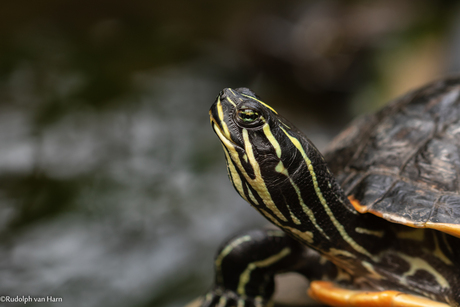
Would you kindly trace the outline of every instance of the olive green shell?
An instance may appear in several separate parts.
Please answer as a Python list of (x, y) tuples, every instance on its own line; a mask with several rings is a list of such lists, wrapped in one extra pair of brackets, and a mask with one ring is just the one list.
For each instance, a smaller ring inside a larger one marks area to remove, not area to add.
[[(326, 161), (347, 195), (351, 195), (371, 212), (388, 220), (416, 227), (425, 227), (425, 223), (431, 224), (444, 223), (453, 227), (455, 236), (460, 221), (460, 78), (456, 77), (434, 82), (391, 103), (377, 113), (356, 120), (332, 142), (325, 155)], [(430, 228), (445, 230), (435, 226)]]

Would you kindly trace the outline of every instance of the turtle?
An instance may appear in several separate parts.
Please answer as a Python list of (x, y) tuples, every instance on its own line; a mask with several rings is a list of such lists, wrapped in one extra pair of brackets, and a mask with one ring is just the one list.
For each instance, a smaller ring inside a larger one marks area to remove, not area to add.
[(277, 227), (251, 230), (232, 237), (219, 248), (214, 261), (215, 276), (213, 286), (202, 299), (201, 306), (240, 307), (271, 306), (274, 289), (274, 275), (285, 272), (297, 272), (309, 279), (308, 295), (324, 304), (334, 306), (418, 306), (431, 307), (460, 306), (460, 77), (447, 77), (424, 86), (391, 102), (373, 114), (358, 118), (333, 140), (323, 155), (304, 134), (248, 88), (227, 88), (220, 92), (209, 112), (211, 125), (222, 144), (226, 160), (229, 179), (240, 196)]

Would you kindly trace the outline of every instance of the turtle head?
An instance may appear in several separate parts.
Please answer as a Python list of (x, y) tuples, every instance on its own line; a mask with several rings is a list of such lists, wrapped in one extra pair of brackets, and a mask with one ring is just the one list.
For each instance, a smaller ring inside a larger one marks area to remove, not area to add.
[[(309, 177), (305, 158), (310, 157), (308, 161), (318, 161), (323, 164), (322, 156), (308, 139), (297, 129), (251, 91), (245, 88), (224, 89), (218, 96), (210, 111), (211, 125), (222, 143), (226, 157), (229, 176), (235, 188), (241, 196), (277, 225), (288, 223), (292, 225), (299, 224), (300, 217), (296, 217), (292, 210), (301, 211), (301, 204), (295, 209), (294, 204), (299, 202), (300, 193), (299, 186), (305, 187), (312, 181)], [(310, 190), (314, 190), (313, 184)]]
[(264, 128), (267, 129), (276, 114), (275, 110), (262, 102), (256, 94), (247, 88), (243, 88), (231, 89), (227, 88), (222, 91), (216, 99), (210, 110), (210, 115), (211, 125), (224, 146), (229, 153), (238, 154), (240, 159), (247, 161), (247, 156), (252, 154), (258, 157), (262, 155), (267, 156), (272, 152), (270, 144), (264, 137)]
[[(283, 138), (278, 114), (273, 108), (261, 101), (259, 97), (253, 92), (246, 88), (231, 89), (227, 88), (222, 91), (216, 99), (210, 110), (211, 125), (222, 143), (226, 155), (229, 172), (235, 167), (239, 174), (239, 177), (254, 179), (258, 176), (264, 176), (265, 181), (271, 177), (267, 177), (268, 172), (274, 169), (280, 160), (281, 156), (281, 145), (277, 139), (276, 134)], [(236, 178), (230, 174), (233, 182)]]
[(379, 224), (358, 215), (349, 202), (343, 190), (330, 172), (322, 155), (307, 137), (251, 91), (245, 88), (224, 89), (217, 97), (209, 112), (212, 127), (222, 143), (227, 163), (227, 167), (230, 180), (239, 194), (269, 220), (303, 243), (312, 247), (327, 255), (331, 259), (338, 259), (337, 254), (353, 257), (365, 257), (372, 258), (372, 254), (360, 244), (369, 238), (350, 235), (346, 229), (354, 229), (360, 225), (364, 228), (381, 230)]

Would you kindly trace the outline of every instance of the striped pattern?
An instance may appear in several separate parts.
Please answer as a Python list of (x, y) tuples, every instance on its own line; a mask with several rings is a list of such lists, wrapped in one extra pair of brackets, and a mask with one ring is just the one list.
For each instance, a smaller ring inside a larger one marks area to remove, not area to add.
[(303, 251), (298, 243), (291, 239), (282, 230), (268, 229), (262, 230), (252, 230), (233, 238), (223, 245), (217, 254), (214, 262), (216, 275), (215, 286), (204, 298), (201, 306), (205, 307), (216, 306), (230, 307), (241, 306), (247, 307), (266, 306), (273, 292), (273, 273), (282, 270), (290, 266), (297, 267), (296, 263), (303, 255)]
[[(223, 146), (230, 180), (238, 193), (266, 218), (302, 243), (317, 250), (336, 265), (339, 279), (349, 280), (352, 275), (356, 284), (414, 292), (435, 300), (453, 302), (451, 290), (454, 282), (458, 284), (458, 277), (446, 278), (450, 271), (459, 272), (457, 260), (452, 260), (459, 251), (450, 249), (452, 245), (445, 234), (438, 234), (426, 229), (411, 230), (399, 225), (393, 225), (375, 216), (361, 215), (356, 212), (328, 169), (322, 156), (303, 134), (277, 114), (275, 110), (246, 91), (228, 89), (223, 91), (210, 111), (211, 124)], [(273, 265), (289, 253), (289, 249), (284, 249), (264, 259), (249, 263), (239, 278), (238, 294), (244, 296), (245, 285), (250, 282), (251, 272), (257, 268)], [(240, 120), (237, 113), (241, 109), (252, 109), (259, 117), (252, 122), (246, 118)], [(229, 245), (228, 250), (224, 249), (216, 260), (216, 267), (235, 246)], [(419, 275), (430, 281), (420, 285), (413, 282)], [(408, 244), (395, 245), (394, 239), (402, 240)]]
[[(323, 194), (322, 188), (311, 160), (308, 156), (307, 151), (317, 150), (312, 146), (306, 149), (302, 143), (303, 135), (299, 135), (297, 131), (290, 129), (288, 124), (280, 125), (278, 120), (276, 111), (256, 98), (245, 95), (240, 95), (257, 103), (261, 117), (262, 125), (257, 129), (251, 129), (237, 126), (230, 114), (235, 114), (238, 106), (234, 101), (245, 101), (241, 98), (227, 96), (223, 99), (218, 97), (215, 110), (210, 111), (211, 123), (214, 130), (223, 144), (229, 176), (235, 188), (240, 195), (270, 220), (307, 244), (313, 243), (315, 237), (323, 237), (328, 242), (339, 235), (346, 245), (345, 253), (350, 253), (350, 248), (355, 253), (360, 253), (372, 259), (372, 254), (355, 241), (347, 232), (344, 227), (334, 214), (332, 209)], [(322, 224), (333, 225), (335, 229), (329, 229), (329, 235), (317, 221), (326, 218), (328, 222)], [(266, 153), (262, 156), (255, 144), (270, 144), (269, 148), (264, 148)], [(298, 178), (298, 174), (304, 175), (307, 171), (311, 185), (304, 184), (305, 178)], [(321, 211), (314, 212), (309, 203), (316, 203), (321, 205)], [(283, 160), (296, 155), (297, 159), (293, 161), (286, 167)], [(267, 166), (266, 158), (270, 153), (272, 161), (271, 168)], [(266, 118), (276, 118), (275, 125), (270, 126)], [(274, 184), (267, 186), (265, 177), (269, 177)], [(332, 186), (331, 178), (326, 178), (329, 191)], [(343, 196), (333, 193), (333, 197), (343, 200)], [(286, 140), (290, 141), (290, 146), (286, 146)], [(315, 152), (316, 157), (322, 157), (319, 153)], [(232, 89), (231, 94), (237, 95)], [(280, 143), (285, 144), (283, 149)], [(234, 128), (231, 132), (229, 127)], [(228, 102), (224, 107), (224, 102)]]

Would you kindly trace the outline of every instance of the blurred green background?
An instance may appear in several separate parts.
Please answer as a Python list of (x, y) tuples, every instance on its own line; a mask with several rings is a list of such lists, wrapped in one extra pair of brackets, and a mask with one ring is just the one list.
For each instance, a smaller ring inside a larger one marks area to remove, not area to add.
[(223, 87), (249, 87), (306, 133), (321, 149), (352, 117), (374, 110), (388, 100), (428, 81), (458, 71), (460, 67), (460, 8), (457, 1), (438, 0), (314, 1), (237, 0), (231, 1), (94, 1), (20, 0), (1, 4), (0, 17), (0, 294), (63, 297), (62, 306), (140, 306), (171, 307), (182, 306), (207, 290), (212, 281), (212, 258), (220, 242), (235, 232), (264, 225), (265, 221), (236, 194), (228, 180), (221, 146), (209, 126), (208, 109)]

